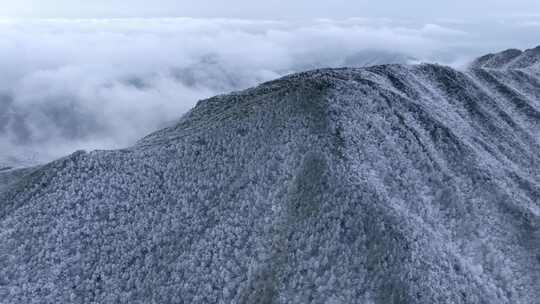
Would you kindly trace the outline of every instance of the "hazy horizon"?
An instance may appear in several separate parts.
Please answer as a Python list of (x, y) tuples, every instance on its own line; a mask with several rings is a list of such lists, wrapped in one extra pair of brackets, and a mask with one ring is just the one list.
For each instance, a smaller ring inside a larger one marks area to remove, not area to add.
[(225, 2), (212, 0), (200, 0), (195, 2), (184, 0), (162, 0), (150, 2), (141, 0), (102, 0), (86, 1), (60, 0), (20, 0), (16, 2), (4, 3), (0, 15), (5, 17), (86, 18), (123, 17), (161, 17), (240, 18), (257, 19), (342, 18), (358, 17), (373, 18), (402, 18), (424, 22), (430, 22), (440, 18), (448, 18), (467, 19), (473, 21), (504, 17), (540, 16), (540, 2), (531, 0), (494, 0), (468, 1), (464, 0), (442, 1), (414, 0), (405, 2), (399, 2), (387, 0), (374, 1), (360, 0), (323, 0), (315, 1), (301, 0), (286, 2), (275, 0), (269, 0), (262, 2), (256, 2), (244, 0), (234, 0)]

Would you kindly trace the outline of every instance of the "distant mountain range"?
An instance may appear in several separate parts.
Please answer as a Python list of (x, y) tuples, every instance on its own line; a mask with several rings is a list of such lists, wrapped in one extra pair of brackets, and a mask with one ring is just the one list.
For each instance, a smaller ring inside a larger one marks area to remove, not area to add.
[(401, 53), (378, 50), (364, 50), (346, 58), (341, 66), (346, 67), (357, 68), (368, 67), (377, 65), (392, 64), (410, 64), (414, 63), (419, 62), (419, 60), (411, 56)]
[(539, 48), (523, 51), (511, 50), (477, 59), (466, 72), (439, 65), (382, 65), (365, 68), (322, 69), (291, 75), (247, 90), (203, 100), (174, 126), (149, 134), (132, 147), (113, 151), (79, 152), (40, 167), (0, 172), (0, 303), (458, 303), (538, 303), (540, 292), (540, 53)]

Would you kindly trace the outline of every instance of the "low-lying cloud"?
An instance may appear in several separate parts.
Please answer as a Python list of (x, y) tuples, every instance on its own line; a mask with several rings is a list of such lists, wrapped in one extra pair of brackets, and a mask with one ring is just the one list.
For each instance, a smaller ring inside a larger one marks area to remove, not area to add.
[[(294, 72), (313, 68), (418, 61), (429, 61), (461, 66), (476, 55), (509, 47), (534, 47), (534, 33), (539, 30), (539, 17), (500, 21), (489, 26), (477, 25), (461, 20), (446, 20), (425, 24), (383, 19), (361, 19), (301, 21), (259, 21), (212, 19), (112, 19), (90, 20), (6, 20), (0, 22), (0, 164), (45, 162), (78, 149), (107, 149), (128, 146), (147, 133), (174, 122), (199, 100), (213, 95), (241, 89)], [(497, 26), (497, 37), (490, 32)]]

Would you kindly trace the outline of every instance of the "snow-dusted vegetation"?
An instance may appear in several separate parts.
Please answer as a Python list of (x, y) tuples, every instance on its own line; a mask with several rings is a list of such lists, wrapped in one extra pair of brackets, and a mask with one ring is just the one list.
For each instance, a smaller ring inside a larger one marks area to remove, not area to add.
[(489, 58), (478, 59), (466, 73), (437, 65), (389, 65), (358, 69), (326, 69), (292, 75), (248, 90), (202, 101), (174, 126), (149, 135), (130, 148), (116, 151), (79, 152), (34, 170), (0, 172), (0, 303), (538, 303), (540, 292), (540, 75), (538, 50), (529, 50), (512, 59), (518, 66), (485, 65)]

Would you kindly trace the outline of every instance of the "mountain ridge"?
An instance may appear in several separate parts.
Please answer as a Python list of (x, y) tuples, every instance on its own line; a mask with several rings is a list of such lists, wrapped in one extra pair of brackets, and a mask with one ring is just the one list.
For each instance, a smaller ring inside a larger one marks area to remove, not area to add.
[(498, 53), (485, 55), (475, 60), (471, 66), (474, 68), (505, 69), (523, 69), (532, 68), (539, 65), (540, 61), (540, 46), (523, 51), (518, 49), (509, 49)]
[(540, 205), (540, 171), (539, 84), (537, 74), (508, 69), (472, 68), (463, 72), (439, 65), (424, 64), (412, 66), (388, 65), (359, 69), (323, 69), (291, 75), (250, 89), (201, 101), (175, 125), (146, 136), (133, 147), (114, 151), (79, 152), (37, 169), (0, 192), (0, 255), (0, 297), (17, 304), (41, 298), (42, 302), (69, 301), (86, 302), (153, 301), (167, 303), (195, 303), (224, 302), (245, 303), (324, 302), (409, 303), (534, 303), (539, 295), (536, 287), (540, 279)]

